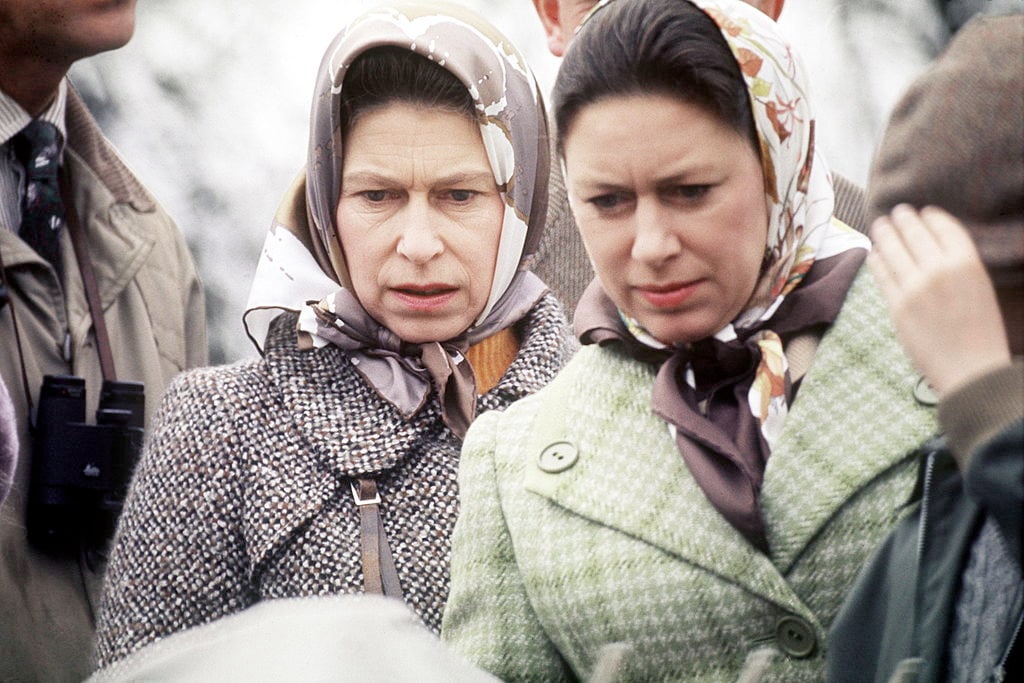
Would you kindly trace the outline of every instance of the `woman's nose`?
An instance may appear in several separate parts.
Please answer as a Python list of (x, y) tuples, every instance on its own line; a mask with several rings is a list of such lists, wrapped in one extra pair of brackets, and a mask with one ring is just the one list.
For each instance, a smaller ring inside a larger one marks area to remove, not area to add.
[(440, 232), (442, 218), (437, 211), (424, 202), (417, 202), (413, 201), (407, 206), (402, 217), (403, 225), (397, 248), (398, 253), (407, 259), (415, 263), (425, 263), (439, 255), (444, 251), (444, 244)]
[(658, 266), (681, 253), (682, 246), (667, 209), (655, 201), (639, 201), (634, 216), (634, 237), (631, 253), (632, 259), (654, 266)]

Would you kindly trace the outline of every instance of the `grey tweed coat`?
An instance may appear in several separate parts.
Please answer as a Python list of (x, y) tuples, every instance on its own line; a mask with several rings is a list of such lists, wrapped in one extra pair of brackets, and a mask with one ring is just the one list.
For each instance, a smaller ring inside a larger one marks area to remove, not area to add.
[[(382, 501), (381, 513), (407, 604), (436, 632), (448, 592), (450, 540), (457, 513), (457, 470), (461, 443), (443, 424), (435, 399), (409, 421), (373, 391), (356, 371), (347, 353), (333, 346), (304, 353), (295, 348), (295, 315), (278, 316), (268, 333), (265, 358), (184, 373), (169, 387), (132, 484), (111, 555), (98, 624), (97, 661), (102, 667), (160, 637), (234, 613), (264, 599), (362, 592), (363, 580), (359, 555), (359, 515), (350, 491), (349, 477), (359, 474), (375, 474)], [(497, 386), (478, 400), (479, 411), (499, 409), (547, 384), (565, 362), (571, 349), (563, 309), (551, 295), (546, 295), (519, 324), (521, 351)]]

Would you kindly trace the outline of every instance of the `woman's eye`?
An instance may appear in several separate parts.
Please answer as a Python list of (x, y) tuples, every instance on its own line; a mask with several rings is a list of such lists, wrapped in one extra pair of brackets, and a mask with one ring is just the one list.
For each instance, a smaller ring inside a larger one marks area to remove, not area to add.
[(610, 193), (592, 197), (586, 201), (600, 211), (610, 211), (615, 209), (622, 205), (627, 200), (622, 194), (616, 193)]
[(671, 191), (671, 195), (678, 199), (686, 201), (693, 201), (701, 199), (705, 197), (711, 189), (712, 186), (707, 184), (689, 184), (674, 187)]
[(450, 200), (459, 203), (465, 203), (471, 201), (477, 193), (471, 190), (457, 189), (447, 191), (447, 195)]
[(370, 202), (375, 203), (382, 202), (389, 198), (389, 193), (385, 190), (368, 190), (362, 192), (363, 197)]

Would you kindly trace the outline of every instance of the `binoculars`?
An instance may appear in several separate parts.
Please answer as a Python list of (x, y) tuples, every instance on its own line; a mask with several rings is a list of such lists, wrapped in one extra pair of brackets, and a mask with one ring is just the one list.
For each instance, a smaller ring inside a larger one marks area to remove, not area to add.
[(42, 383), (33, 434), (32, 466), (27, 511), (28, 538), (34, 546), (48, 553), (75, 553), (82, 549), (100, 550), (113, 534), (143, 442), (144, 386), (141, 382), (104, 381), (94, 424), (86, 423), (86, 387), (84, 378), (64, 375), (46, 375)]

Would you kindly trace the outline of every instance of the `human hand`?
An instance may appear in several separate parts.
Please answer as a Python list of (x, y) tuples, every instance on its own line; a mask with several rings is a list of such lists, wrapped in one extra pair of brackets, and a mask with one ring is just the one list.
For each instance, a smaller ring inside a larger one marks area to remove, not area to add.
[(938, 207), (926, 207), (918, 211), (907, 205), (898, 205), (891, 213), (876, 220), (870, 232), (875, 246), (867, 262), (889, 306), (898, 337), (915, 365), (941, 397), (988, 371), (1012, 362), (1003, 319), (992, 283), (970, 236), (960, 221)]

